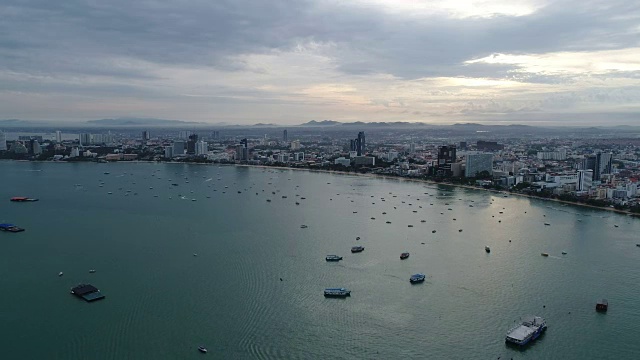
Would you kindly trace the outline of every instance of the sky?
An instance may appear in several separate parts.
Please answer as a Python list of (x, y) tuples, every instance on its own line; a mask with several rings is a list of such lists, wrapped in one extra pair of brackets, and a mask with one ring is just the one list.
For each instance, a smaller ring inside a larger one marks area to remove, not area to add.
[(262, 123), (297, 124), (311, 120), (362, 121), (402, 121), (446, 124), (463, 122), (562, 125), (640, 125), (640, 2), (625, 0), (422, 0), (271, 0), (267, 1), (247, 0), (0, 0), (0, 119), (35, 119), (65, 122), (118, 117), (149, 117), (213, 123), (246, 124)]

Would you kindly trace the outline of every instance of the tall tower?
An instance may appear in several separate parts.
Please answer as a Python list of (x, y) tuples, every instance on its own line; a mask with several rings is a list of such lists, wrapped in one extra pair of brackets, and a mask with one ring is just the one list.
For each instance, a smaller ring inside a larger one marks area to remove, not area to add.
[(357, 156), (361, 156), (365, 155), (366, 147), (365, 133), (362, 131), (358, 133), (357, 144)]
[(288, 142), (288, 131), (285, 129), (283, 132), (283, 140), (284, 142)]

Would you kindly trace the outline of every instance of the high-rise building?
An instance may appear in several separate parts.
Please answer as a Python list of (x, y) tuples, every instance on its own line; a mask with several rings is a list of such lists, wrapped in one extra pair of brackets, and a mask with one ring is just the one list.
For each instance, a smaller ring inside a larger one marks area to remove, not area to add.
[(285, 129), (283, 132), (283, 140), (285, 143), (288, 142), (288, 131)]
[(481, 150), (488, 151), (504, 150), (504, 145), (491, 141), (486, 141), (478, 140), (476, 146), (478, 150), (483, 151)]
[(461, 141), (459, 144), (458, 148), (462, 150), (467, 150), (467, 142), (465, 141)]
[(187, 143), (187, 154), (190, 155), (195, 155), (196, 151), (196, 144), (198, 141), (198, 135), (196, 134), (191, 134), (190, 136), (189, 134), (189, 139)]
[(451, 145), (447, 146), (446, 145), (444, 146), (440, 146), (438, 150), (438, 165), (443, 165), (447, 163), (451, 163), (456, 162), (457, 157), (456, 154), (456, 149), (455, 145)]
[(409, 148), (409, 153), (413, 154), (413, 152), (414, 154), (416, 150), (416, 146), (414, 142), (410, 143)]
[(475, 177), (484, 171), (489, 172), (487, 173), (492, 174), (493, 168), (493, 154), (467, 154), (466, 158), (465, 177)]
[(219, 131), (212, 131), (211, 135), (212, 139), (216, 140), (220, 138), (220, 134)]
[(198, 141), (196, 144), (196, 155), (206, 155), (208, 152), (208, 143), (203, 141)]
[(299, 150), (301, 147), (300, 141), (299, 140), (296, 140), (292, 141), (290, 146), (291, 150)]
[(590, 170), (578, 170), (577, 186), (577, 190), (580, 191), (587, 191), (591, 188), (593, 179), (593, 174), (594, 174), (593, 170), (589, 169)]
[(173, 152), (174, 149), (173, 146), (167, 146), (165, 147), (164, 148), (164, 157), (168, 159), (170, 159), (174, 157)]
[(7, 150), (6, 135), (3, 133), (5, 132), (0, 131), (0, 151), (5, 151)]
[(177, 140), (173, 142), (173, 156), (180, 156), (184, 155), (185, 151), (185, 142), (181, 140)]
[(240, 144), (236, 145), (236, 159), (240, 161), (244, 161), (249, 160), (248, 142), (246, 138), (245, 138), (240, 141)]
[(596, 164), (598, 176), (597, 180), (600, 180), (602, 174), (611, 174), (613, 169), (612, 166), (612, 153), (602, 153), (600, 152), (596, 154)]
[(62, 132), (60, 131), (55, 131), (55, 139), (56, 143), (61, 143), (62, 141)]
[(83, 146), (87, 146), (92, 144), (92, 135), (88, 133), (84, 133), (80, 134), (80, 145)]
[(358, 133), (358, 148), (356, 149), (357, 153), (358, 156), (362, 156), (365, 155), (366, 148), (365, 133), (361, 131), (361, 132)]
[(150, 140), (150, 135), (149, 131), (146, 131), (146, 130), (142, 132), (142, 141), (146, 141)]
[(31, 155), (40, 155), (42, 152), (41, 147), (36, 139), (31, 139), (28, 143), (28, 153)]

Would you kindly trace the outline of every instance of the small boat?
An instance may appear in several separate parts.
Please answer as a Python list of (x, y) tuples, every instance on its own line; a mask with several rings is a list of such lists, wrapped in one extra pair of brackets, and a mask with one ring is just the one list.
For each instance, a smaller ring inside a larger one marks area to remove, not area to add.
[(421, 223), (425, 223), (427, 221), (425, 220), (421, 220)]
[(568, 253), (566, 251), (562, 251), (562, 255), (566, 255)]
[(302, 229), (307, 228), (308, 228), (308, 226), (303, 224), (303, 225), (300, 226), (300, 228), (304, 228)]
[(271, 200), (269, 199), (265, 200), (268, 202), (271, 202)]
[(354, 253), (358, 253), (364, 251), (364, 247), (362, 246), (354, 246), (351, 248), (351, 252)]
[(63, 276), (63, 272), (59, 272), (58, 276)]
[(436, 233), (436, 230), (432, 230), (432, 233)]
[(326, 261), (334, 262), (339, 261), (343, 259), (343, 257), (336, 255), (327, 255), (325, 258)]
[(486, 246), (485, 247), (485, 251), (488, 253), (490, 253), (491, 249), (490, 251), (490, 247)]
[(104, 172), (103, 174), (107, 175), (111, 173), (108, 172)]
[(387, 224), (391, 224), (391, 221), (386, 221)]
[(402, 260), (406, 259), (411, 255), (407, 252), (403, 252), (402, 254), (401, 252), (400, 259)]
[(351, 291), (344, 288), (326, 288), (324, 291), (324, 296), (327, 297), (339, 297), (344, 298), (350, 296)]
[(408, 227), (413, 227), (413, 225), (409, 224)]
[(596, 305), (596, 311), (601, 312), (606, 312), (608, 309), (608, 301), (605, 299), (601, 299), (603, 300), (598, 301)]
[(295, 202), (296, 206), (297, 205), (301, 204), (299, 202)]
[(10, 200), (10, 201), (15, 202), (34, 202), (39, 200), (34, 198), (20, 197), (12, 197)]
[(410, 282), (413, 283), (420, 283), (425, 281), (426, 275), (419, 273), (417, 274), (415, 274), (410, 277)]
[(91, 269), (90, 268), (89, 273), (94, 273), (97, 271), (95, 269)]
[(6, 224), (0, 224), (0, 231), (12, 232), (15, 233), (25, 231), (25, 229), (18, 227), (12, 224), (8, 224), (4, 223)]
[(386, 212), (382, 212), (383, 216), (384, 215), (388, 214)]
[(203, 346), (199, 346), (198, 348), (198, 352), (199, 351), (202, 353), (207, 353), (208, 350)]
[(618, 228), (620, 226), (618, 225), (614, 225), (614, 227)]
[(546, 226), (550, 226), (550, 223), (546, 223), (545, 221), (544, 225)]
[(543, 252), (542, 254), (541, 252), (541, 256), (546, 257), (550, 256), (549, 255), (548, 253)]
[(374, 220), (375, 220), (375, 217), (372, 217), (369, 219)]
[(282, 198), (287, 198), (287, 196), (283, 195)]
[(545, 331), (547, 327), (545, 320), (543, 318), (535, 316), (528, 316), (519, 324), (508, 331), (506, 335), (505, 341), (511, 343), (521, 346), (523, 346), (539, 337), (541, 333)]
[(357, 238), (356, 236), (356, 240), (360, 240), (360, 239), (359, 235)]
[(464, 230), (462, 229), (457, 230), (460, 232), (461, 232)]
[(638, 247), (640, 247), (640, 243), (639, 243), (635, 245)]

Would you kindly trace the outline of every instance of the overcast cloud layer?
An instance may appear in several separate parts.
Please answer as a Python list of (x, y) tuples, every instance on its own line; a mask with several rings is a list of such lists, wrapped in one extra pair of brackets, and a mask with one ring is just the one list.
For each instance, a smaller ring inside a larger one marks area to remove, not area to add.
[(336, 0), (165, 0), (132, 1), (128, 0), (0, 0), (0, 118), (83, 120), (110, 117), (155, 117), (207, 122), (297, 124), (308, 120), (462, 122), (562, 124), (640, 124), (640, 2), (624, 0), (411, 1), (407, 0), (342, 1)]

